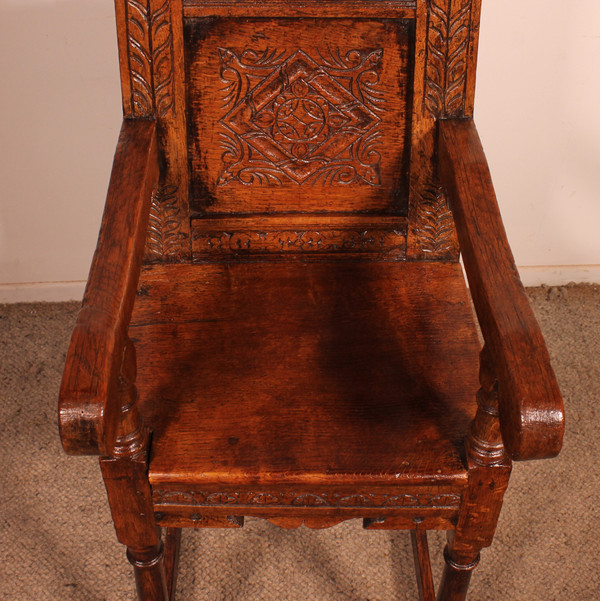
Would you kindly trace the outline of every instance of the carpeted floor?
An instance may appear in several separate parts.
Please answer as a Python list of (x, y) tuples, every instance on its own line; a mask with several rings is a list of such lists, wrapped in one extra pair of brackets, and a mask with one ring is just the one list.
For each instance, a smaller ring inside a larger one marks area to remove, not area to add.
[[(132, 575), (121, 546), (116, 542), (96, 459), (67, 457), (62, 453), (56, 427), (56, 399), (65, 353), (77, 309), (76, 303), (0, 305), (0, 600), (112, 601), (134, 599)], [(529, 293), (545, 335), (566, 402), (568, 422), (564, 450), (557, 460), (516, 464), (493, 547), (485, 551), (472, 581), (470, 601), (597, 601), (600, 597), (600, 572), (596, 566), (600, 550), (600, 439), (596, 414), (600, 388), (600, 286), (577, 286), (530, 289)], [(323, 531), (285, 531), (261, 520), (249, 520), (240, 531), (184, 531), (178, 601), (266, 601), (309, 600), (368, 601), (417, 600), (409, 538), (406, 532), (364, 532), (357, 520)], [(430, 541), (438, 576), (443, 533), (433, 533)]]

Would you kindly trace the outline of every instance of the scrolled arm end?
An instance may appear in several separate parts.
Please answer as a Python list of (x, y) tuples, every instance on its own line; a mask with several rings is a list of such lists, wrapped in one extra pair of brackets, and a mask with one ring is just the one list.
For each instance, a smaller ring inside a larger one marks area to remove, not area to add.
[[(522, 460), (541, 459), (555, 457), (561, 451), (565, 425), (563, 402), (548, 356), (547, 362), (535, 357), (535, 363), (542, 363), (542, 369), (537, 369), (533, 365), (534, 374), (530, 379), (531, 386), (518, 385), (515, 381), (515, 368), (510, 369), (513, 374), (499, 377), (498, 390), (500, 401), (500, 420), (503, 439), (509, 453), (514, 460)], [(547, 355), (545, 347), (539, 353)]]

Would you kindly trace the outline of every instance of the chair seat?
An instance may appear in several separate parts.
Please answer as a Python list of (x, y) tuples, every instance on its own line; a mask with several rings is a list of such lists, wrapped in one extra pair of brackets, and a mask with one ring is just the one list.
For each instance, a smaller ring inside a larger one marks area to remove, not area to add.
[(427, 486), (432, 494), (462, 488), (468, 479), (463, 449), (466, 432), (475, 412), (479, 343), (460, 266), (454, 263), (366, 262), (299, 263), (291, 262), (155, 266), (144, 269), (129, 334), (137, 347), (141, 412), (153, 431), (149, 475), (153, 489), (231, 494), (230, 501), (250, 505), (257, 491), (272, 491), (275, 486), (313, 495), (317, 501), (325, 495), (341, 500), (346, 490), (386, 494)]

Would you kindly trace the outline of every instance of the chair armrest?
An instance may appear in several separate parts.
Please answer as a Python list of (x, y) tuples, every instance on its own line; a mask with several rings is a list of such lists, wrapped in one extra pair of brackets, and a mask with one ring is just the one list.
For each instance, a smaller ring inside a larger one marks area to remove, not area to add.
[(517, 460), (551, 457), (560, 451), (564, 429), (563, 402), (543, 338), (519, 277), (503, 226), (485, 156), (473, 121), (469, 119), (439, 121), (439, 176), (448, 193), (471, 293), (483, 335), (495, 365), (498, 384), (500, 422), (504, 443), (510, 455)]
[(120, 413), (118, 388), (120, 370), (142, 261), (152, 193), (157, 181), (159, 172), (155, 123), (150, 121), (124, 120), (116, 151), (99, 238), (90, 271), (82, 305), (68, 351), (60, 392), (59, 405), (59, 426), (63, 448), (70, 454), (109, 454), (114, 445)]

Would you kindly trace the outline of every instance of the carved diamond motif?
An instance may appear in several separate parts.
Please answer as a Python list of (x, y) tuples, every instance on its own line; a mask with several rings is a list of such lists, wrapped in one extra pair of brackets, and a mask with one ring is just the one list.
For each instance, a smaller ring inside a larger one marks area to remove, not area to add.
[(226, 115), (220, 118), (223, 170), (216, 184), (225, 185), (235, 181), (244, 184), (294, 184), (317, 183), (339, 185), (357, 183), (376, 186), (381, 184), (379, 165), (381, 157), (377, 150), (381, 133), (379, 129), (384, 100), (382, 91), (377, 88), (383, 55), (383, 50), (352, 50), (343, 56), (338, 53), (327, 59), (320, 56), (319, 64), (301, 49), (288, 56), (267, 51), (261, 54), (248, 50), (238, 54), (230, 49), (219, 49)]

